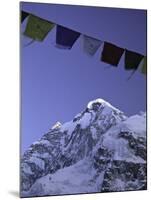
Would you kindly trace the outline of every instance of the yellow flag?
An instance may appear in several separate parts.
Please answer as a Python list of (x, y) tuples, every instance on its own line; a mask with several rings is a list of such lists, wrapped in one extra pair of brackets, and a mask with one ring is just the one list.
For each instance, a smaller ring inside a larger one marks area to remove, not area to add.
[(43, 41), (46, 36), (50, 30), (54, 27), (54, 23), (52, 23), (50, 22), (33, 15), (30, 15), (28, 19), (27, 25), (24, 33), (25, 35), (35, 40), (42, 41)]
[(144, 59), (143, 65), (141, 71), (143, 74), (147, 75), (147, 56), (145, 56)]

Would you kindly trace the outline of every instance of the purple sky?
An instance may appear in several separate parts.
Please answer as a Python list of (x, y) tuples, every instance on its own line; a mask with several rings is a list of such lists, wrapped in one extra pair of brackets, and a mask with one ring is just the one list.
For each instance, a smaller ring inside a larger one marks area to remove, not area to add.
[[(45, 39), (42, 43), (36, 42), (26, 47), (22, 47), (31, 41), (21, 35), (21, 70), (22, 92), (21, 91), (22, 100), (21, 131), (22, 153), (35, 141), (40, 138), (43, 134), (47, 132), (56, 121), (63, 123), (72, 119), (78, 113), (84, 109), (89, 101), (99, 97), (108, 101), (113, 105), (125, 112), (129, 116), (146, 110), (146, 78), (139, 71), (135, 73), (133, 77), (128, 81), (127, 80), (131, 73), (124, 70), (124, 58), (123, 56), (117, 68), (101, 62), (100, 58), (102, 46), (92, 58), (83, 52), (82, 41), (80, 37), (71, 50), (60, 50), (55, 47), (55, 28)], [(142, 54), (146, 55), (146, 10), (102, 8), (77, 6), (57, 5), (50, 4), (30, 3), (21, 3), (21, 9), (32, 13), (46, 19), (101, 40), (111, 42), (124, 48), (138, 52)], [(20, 28), (23, 33), (27, 20), (26, 19)]]

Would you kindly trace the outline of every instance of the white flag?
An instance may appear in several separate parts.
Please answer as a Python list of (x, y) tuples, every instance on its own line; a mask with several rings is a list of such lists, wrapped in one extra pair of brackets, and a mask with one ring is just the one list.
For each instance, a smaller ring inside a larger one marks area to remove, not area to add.
[(96, 52), (103, 42), (104, 41), (101, 41), (97, 39), (84, 35), (83, 36), (83, 47), (85, 52), (90, 55), (93, 56)]

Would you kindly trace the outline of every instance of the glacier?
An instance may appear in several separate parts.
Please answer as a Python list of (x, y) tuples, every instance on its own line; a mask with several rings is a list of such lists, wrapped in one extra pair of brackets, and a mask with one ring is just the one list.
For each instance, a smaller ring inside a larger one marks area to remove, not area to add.
[(21, 179), (20, 184), (21, 188), (20, 195), (22, 197), (29, 197), (55, 195), (74, 194), (105, 192), (131, 191), (134, 190), (143, 190), (147, 189), (147, 166), (146, 162), (147, 158), (146, 137), (146, 113), (142, 113), (128, 117), (121, 111), (102, 99), (97, 99), (90, 102), (83, 111), (75, 116), (73, 120), (62, 124), (58, 122), (45, 134), (37, 141), (32, 144), (23, 155), (21, 159)]

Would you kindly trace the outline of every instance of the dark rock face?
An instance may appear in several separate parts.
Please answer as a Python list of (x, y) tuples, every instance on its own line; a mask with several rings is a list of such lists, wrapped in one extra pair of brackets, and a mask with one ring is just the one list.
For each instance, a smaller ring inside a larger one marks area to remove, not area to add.
[[(21, 161), (21, 197), (24, 192), (28, 192), (33, 185), (38, 179), (47, 175), (56, 173), (59, 170), (73, 165), (79, 161), (89, 157), (96, 172), (95, 177), (98, 177), (101, 173), (105, 174), (103, 180), (99, 187), (98, 192), (120, 191), (129, 190), (137, 190), (146, 189), (146, 137), (145, 133), (138, 136), (138, 134), (128, 129), (124, 131), (121, 131), (122, 123), (126, 121), (127, 117), (122, 112), (101, 100), (92, 103), (81, 113), (76, 116), (72, 121), (62, 125), (58, 128), (52, 129), (38, 141), (31, 145), (31, 147), (23, 154)], [(113, 143), (120, 141), (119, 145), (124, 145), (124, 148), (129, 152), (127, 157), (124, 158), (115, 156), (118, 152), (115, 148), (111, 148), (104, 141), (112, 140), (113, 136)], [(41, 192), (39, 194), (43, 191), (41, 183), (37, 186)], [(112, 135), (112, 128), (116, 136)], [(136, 159), (132, 162), (133, 157)], [(95, 183), (95, 179), (91, 181)]]
[(107, 169), (108, 164), (110, 163), (113, 155), (113, 152), (108, 150), (109, 149), (103, 148), (105, 147), (100, 147), (94, 157), (94, 166), (95, 168), (99, 173)]
[(126, 139), (128, 142), (129, 147), (134, 150), (134, 152), (136, 156), (140, 156), (142, 159), (146, 160), (147, 158), (146, 144), (147, 144), (146, 138), (142, 137), (138, 137), (136, 138), (134, 137), (135, 133), (131, 132), (121, 132), (119, 135), (119, 137)]
[[(103, 182), (100, 188), (101, 193), (102, 192), (110, 192), (121, 191), (142, 190), (146, 190), (147, 188), (147, 176), (146, 151), (146, 137), (142, 137), (138, 136), (136, 138), (137, 133), (126, 131), (128, 132), (122, 132), (118, 133), (118, 138), (124, 138), (127, 142), (129, 150), (132, 151), (135, 156), (138, 156), (138, 162), (127, 161), (123, 160), (116, 160), (114, 157), (114, 152), (106, 148), (102, 147), (100, 147), (95, 155), (94, 160), (94, 166), (97, 170), (98, 173), (104, 171), (104, 177)], [(139, 156), (143, 160), (141, 161), (139, 160)]]
[(101, 189), (101, 192), (107, 192), (124, 191), (139, 190), (143, 190), (147, 189), (146, 178), (146, 164), (140, 163), (136, 163), (121, 161), (112, 161), (110, 164), (112, 165), (106, 169), (103, 182)]

